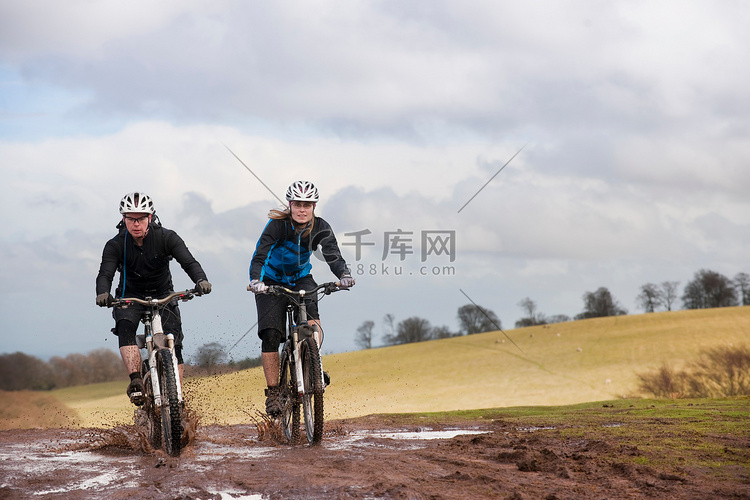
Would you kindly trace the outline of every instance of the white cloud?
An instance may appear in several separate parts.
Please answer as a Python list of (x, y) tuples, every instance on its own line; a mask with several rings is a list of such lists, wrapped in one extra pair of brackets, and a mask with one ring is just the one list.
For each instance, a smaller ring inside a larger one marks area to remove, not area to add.
[[(278, 205), (272, 194), (225, 149), (226, 144), (279, 197), (292, 179), (311, 178), (323, 192), (318, 213), (331, 222), (343, 242), (346, 233), (369, 228), (374, 246), (363, 249), (360, 289), (330, 302), (331, 349), (351, 348), (354, 328), (365, 319), (379, 320), (386, 313), (427, 316), (433, 324), (453, 324), (457, 307), (466, 303), (458, 287), (497, 312), (508, 328), (521, 313), (516, 302), (528, 295), (548, 314), (580, 312), (582, 293), (606, 285), (629, 310), (642, 283), (689, 279), (700, 268), (713, 268), (730, 276), (746, 269), (748, 157), (748, 14), (741, 4), (597, 2), (300, 2), (269, 4), (232, 1), (53, 3), (0, 1), (0, 84), (7, 99), (0, 114), (0, 210), (9, 215), (0, 234), (3, 280), (19, 285), (0, 291), (3, 318), (22, 310), (29, 324), (17, 326), (42, 335), (62, 324), (73, 348), (77, 320), (88, 317), (90, 330), (107, 333), (108, 315), (93, 306), (93, 281), (103, 243), (114, 234), (119, 198), (128, 191), (143, 190), (152, 195), (163, 223), (181, 233), (215, 282), (216, 295), (190, 304), (191, 316), (213, 338), (235, 341), (254, 322), (252, 299), (244, 291), (250, 255), (269, 209)], [(456, 276), (421, 276), (418, 245), (421, 230), (456, 230)], [(405, 276), (392, 274), (401, 261), (383, 250), (386, 231), (412, 231), (416, 251), (403, 262)], [(58, 293), (61, 287), (71, 302), (46, 304), (46, 315), (34, 314), (38, 294)], [(484, 184), (526, 143), (524, 150), (488, 184)], [(343, 248), (351, 261), (354, 248)]]

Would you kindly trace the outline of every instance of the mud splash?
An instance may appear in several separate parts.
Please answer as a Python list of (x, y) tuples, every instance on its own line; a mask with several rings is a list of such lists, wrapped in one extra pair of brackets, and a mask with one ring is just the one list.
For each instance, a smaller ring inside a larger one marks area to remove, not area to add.
[[(134, 424), (128, 425), (119, 425), (110, 429), (102, 428), (87, 429), (81, 432), (80, 436), (72, 442), (57, 443), (57, 445), (51, 445), (51, 451), (60, 453), (76, 451), (100, 451), (111, 449), (134, 451), (166, 459), (166, 453), (161, 449), (155, 449), (149, 440), (146, 413), (140, 408), (135, 408), (134, 413)], [(200, 416), (188, 406), (184, 411), (182, 440), (182, 454), (192, 454), (200, 422)]]

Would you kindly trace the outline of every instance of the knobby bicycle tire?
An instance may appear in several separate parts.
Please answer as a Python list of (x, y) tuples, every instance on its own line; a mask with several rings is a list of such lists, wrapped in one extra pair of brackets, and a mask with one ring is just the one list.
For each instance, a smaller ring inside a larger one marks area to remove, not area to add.
[(281, 425), (284, 436), (288, 443), (294, 445), (299, 441), (300, 435), (300, 402), (297, 394), (296, 383), (296, 373), (291, 358), (292, 354), (288, 345), (285, 345), (281, 355), (280, 364), (280, 380), (279, 385), (281, 392), (280, 396), (282, 405)]
[(160, 449), (162, 445), (162, 426), (159, 414), (155, 405), (153, 387), (147, 359), (143, 360), (141, 369), (142, 377), (145, 389), (146, 401), (144, 404), (144, 410), (146, 414), (146, 435), (150, 446), (154, 449)]
[(157, 366), (157, 370), (159, 374), (161, 395), (161, 414), (163, 437), (165, 449), (168, 455), (175, 457), (180, 455), (182, 447), (182, 436), (183, 430), (180, 404), (177, 389), (177, 383), (175, 376), (172, 354), (169, 349), (159, 349), (156, 354)]
[(313, 337), (309, 337), (300, 342), (299, 346), (305, 387), (305, 392), (302, 400), (306, 432), (308, 443), (312, 445), (320, 443), (322, 439), (324, 419), (323, 410), (323, 388), (321, 372), (321, 361), (317, 343)]

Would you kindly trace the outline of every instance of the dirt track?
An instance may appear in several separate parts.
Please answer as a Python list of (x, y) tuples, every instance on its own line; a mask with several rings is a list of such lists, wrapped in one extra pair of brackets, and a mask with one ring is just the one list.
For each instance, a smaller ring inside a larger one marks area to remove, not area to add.
[(498, 498), (528, 499), (703, 498), (750, 498), (750, 479), (744, 469), (729, 471), (721, 481), (701, 469), (658, 470), (651, 467), (633, 465), (640, 452), (636, 447), (624, 448), (616, 442), (563, 438), (555, 428), (517, 428), (498, 420), (434, 426), (428, 428), (396, 426), (393, 422), (376, 416), (327, 424), (323, 445), (317, 447), (280, 445), (272, 438), (273, 428), (259, 436), (258, 426), (202, 426), (180, 459), (170, 459), (160, 453), (144, 451), (138, 435), (131, 426), (110, 430), (13, 430), (0, 432), (0, 498), (89, 499), (100, 498), (203, 499), (348, 498), (371, 499), (455, 499)]

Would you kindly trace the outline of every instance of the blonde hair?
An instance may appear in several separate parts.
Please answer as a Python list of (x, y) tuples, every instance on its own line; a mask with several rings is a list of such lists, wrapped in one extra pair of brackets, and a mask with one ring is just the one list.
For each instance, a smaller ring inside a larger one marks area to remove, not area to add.
[[(282, 209), (271, 209), (268, 214), (269, 218), (277, 220), (284, 220), (288, 219), (289, 221), (296, 230), (295, 222), (292, 218), (290, 206)], [(306, 238), (312, 231), (315, 217), (314, 208), (313, 209), (313, 217), (310, 222), (306, 227), (301, 236)]]

